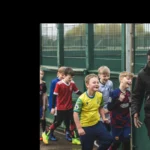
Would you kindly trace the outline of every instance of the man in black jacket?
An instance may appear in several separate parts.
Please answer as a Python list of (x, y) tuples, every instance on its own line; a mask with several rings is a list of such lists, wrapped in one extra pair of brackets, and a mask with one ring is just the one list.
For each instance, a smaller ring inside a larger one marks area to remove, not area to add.
[(134, 89), (132, 94), (131, 109), (132, 114), (134, 118), (134, 124), (136, 128), (142, 127), (141, 126), (142, 123), (139, 120), (140, 111), (143, 103), (143, 99), (145, 99), (144, 108), (145, 115), (144, 122), (146, 126), (148, 133), (149, 139), (150, 137), (150, 50), (148, 50), (147, 55), (147, 63), (145, 67), (138, 73), (138, 77), (137, 77)]

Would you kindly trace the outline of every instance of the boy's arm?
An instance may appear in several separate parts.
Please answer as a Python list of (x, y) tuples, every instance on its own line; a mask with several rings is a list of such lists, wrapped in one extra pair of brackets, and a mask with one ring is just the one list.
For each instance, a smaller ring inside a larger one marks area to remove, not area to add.
[(76, 124), (77, 129), (81, 129), (82, 127), (80, 123), (80, 121), (78, 115), (79, 115), (78, 112), (74, 112), (73, 115), (75, 124)]
[(60, 90), (59, 85), (57, 82), (53, 93), (52, 106), (52, 108), (55, 108), (56, 104), (56, 98), (59, 93), (59, 88)]
[(74, 85), (73, 83), (73, 89), (74, 93), (75, 93), (80, 96), (82, 94), (81, 90), (80, 92), (76, 85), (74, 81), (73, 80)]
[(82, 93), (81, 91), (78, 91), (76, 94), (80, 96)]
[(103, 120), (105, 120), (105, 112), (103, 106), (104, 108), (104, 103), (103, 96), (100, 104), (99, 112)]
[(49, 102), (48, 100), (49, 105), (49, 109), (50, 111), (52, 107), (53, 95), (53, 94), (56, 84), (52, 81), (50, 85), (50, 91), (49, 94), (50, 92), (49, 98)]
[(78, 98), (74, 107), (73, 111), (74, 111), (73, 115), (75, 124), (76, 124), (77, 129), (81, 129), (82, 127), (80, 123), (79, 116), (80, 112), (81, 114), (82, 104), (82, 100), (79, 98)]
[(99, 110), (99, 112), (103, 120), (105, 120), (105, 112), (103, 107), (100, 107)]
[(113, 82), (111, 80), (110, 91), (111, 93), (113, 90)]
[(56, 99), (57, 95), (53, 94), (52, 104), (52, 108), (55, 108), (56, 103)]
[(119, 97), (113, 97), (113, 91), (110, 97), (109, 96), (109, 101), (107, 107), (109, 111), (112, 111), (118, 103), (120, 103)]

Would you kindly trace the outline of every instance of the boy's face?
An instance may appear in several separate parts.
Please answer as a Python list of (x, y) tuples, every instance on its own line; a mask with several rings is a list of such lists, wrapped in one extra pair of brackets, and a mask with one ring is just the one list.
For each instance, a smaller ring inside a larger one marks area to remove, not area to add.
[(104, 84), (109, 80), (110, 76), (108, 73), (104, 73), (106, 74), (99, 74), (99, 77)]
[(58, 77), (60, 80), (64, 79), (64, 73), (59, 73), (58, 71)]
[(40, 77), (41, 81), (44, 75), (44, 72), (40, 70)]
[(129, 88), (132, 84), (132, 78), (128, 76), (126, 77), (122, 77), (120, 80), (122, 81), (120, 82), (126, 89)]
[(70, 75), (64, 75), (64, 80), (66, 83), (70, 83), (72, 80), (74, 78)]
[(89, 80), (89, 83), (86, 84), (87, 88), (91, 91), (98, 91), (99, 89), (99, 82), (98, 78), (94, 77)]

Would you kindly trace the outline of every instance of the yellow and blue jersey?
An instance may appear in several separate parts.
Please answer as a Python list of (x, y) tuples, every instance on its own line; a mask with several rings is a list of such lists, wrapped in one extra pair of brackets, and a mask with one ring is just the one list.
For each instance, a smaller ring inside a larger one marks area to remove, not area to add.
[(104, 106), (104, 102), (102, 97), (102, 93), (98, 92), (95, 92), (95, 95), (91, 97), (88, 96), (87, 92), (84, 92), (77, 100), (75, 105), (74, 108), (74, 112), (75, 112), (79, 113), (79, 117), (80, 121), (82, 127), (85, 127), (92, 126), (98, 123), (99, 120), (100, 122), (100, 119), (99, 108)]

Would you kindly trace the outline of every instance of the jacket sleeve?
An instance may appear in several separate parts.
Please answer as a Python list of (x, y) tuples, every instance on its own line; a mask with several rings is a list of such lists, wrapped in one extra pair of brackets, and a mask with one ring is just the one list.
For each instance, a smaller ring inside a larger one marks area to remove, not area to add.
[(136, 78), (134, 89), (132, 93), (131, 108), (131, 112), (133, 116), (135, 113), (140, 113), (140, 112), (143, 102), (145, 90), (144, 82), (143, 84), (141, 73), (139, 73), (137, 79)]

